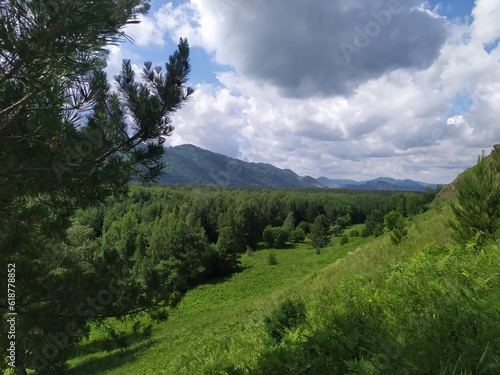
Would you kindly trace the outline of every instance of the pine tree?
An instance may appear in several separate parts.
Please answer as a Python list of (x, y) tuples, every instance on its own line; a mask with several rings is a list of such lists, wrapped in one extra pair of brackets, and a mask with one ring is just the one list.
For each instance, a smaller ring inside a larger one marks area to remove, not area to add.
[(241, 219), (241, 215), (237, 215), (234, 209), (230, 207), (227, 212), (220, 216), (218, 222), (218, 240), (216, 246), (221, 265), (219, 273), (222, 275), (228, 275), (239, 267), (239, 257), (246, 249), (245, 228), (244, 223)]
[(329, 226), (325, 215), (322, 214), (317, 216), (313, 223), (310, 227), (309, 237), (311, 241), (311, 245), (315, 248), (320, 248), (324, 247), (328, 244), (329, 240), (328, 231)]
[(456, 183), (457, 195), (457, 204), (452, 204), (452, 210), (454, 214), (454, 220), (449, 222), (451, 227), (455, 232), (455, 237), (462, 242), (466, 242), (479, 235), (479, 242), (495, 234), (500, 227), (500, 185), (498, 182), (498, 176), (500, 160), (497, 155), (498, 147), (495, 147), (491, 158), (486, 158), (484, 154), (478, 157), (477, 164), (469, 171), (463, 174), (460, 180)]
[(398, 216), (390, 229), (390, 237), (391, 243), (396, 245), (401, 243), (404, 239), (408, 237), (408, 229), (406, 225), (406, 221), (401, 215), (399, 218)]
[(282, 227), (287, 233), (291, 233), (295, 228), (295, 220), (294, 216), (292, 212), (290, 212), (284, 222), (282, 226)]
[[(125, 60), (120, 73), (115, 78), (116, 92), (112, 87), (104, 71), (108, 51), (105, 47), (127, 39), (122, 29), (128, 24), (138, 22), (138, 17), (149, 9), (148, 0), (111, 0), (89, 1), (65, 0), (9, 0), (0, 3), (0, 223), (0, 243), (2, 264), (15, 263), (18, 294), (17, 304), (18, 320), (16, 363), (18, 374), (27, 374), (27, 368), (36, 369), (39, 374), (63, 372), (67, 350), (84, 335), (90, 322), (108, 316), (122, 316), (162, 303), (168, 304), (170, 296), (153, 301), (139, 294), (120, 295), (121, 277), (96, 249), (95, 243), (78, 248), (63, 242), (70, 217), (76, 208), (87, 206), (103, 201), (110, 195), (124, 193), (131, 178), (149, 182), (159, 175), (163, 166), (160, 161), (164, 140), (173, 130), (171, 117), (194, 91), (186, 86), (190, 71), (189, 44), (182, 38), (177, 49), (169, 58), (164, 71), (146, 62), (139, 82), (129, 60)], [(89, 231), (84, 225), (72, 237), (83, 238)], [(0, 277), (6, 281), (6, 267), (1, 267)], [(131, 250), (131, 244), (126, 241), (121, 244), (126, 251)], [(50, 339), (51, 335), (59, 335), (57, 345)], [(99, 306), (88, 307), (89, 299)], [(4, 351), (5, 340), (0, 347)]]
[(2, 42), (2, 55), (0, 63), (0, 198), (2, 229), (13, 232), (10, 223), (17, 222), (20, 226), (39, 221), (54, 212), (60, 220), (70, 215), (75, 207), (103, 200), (112, 193), (123, 191), (131, 177), (146, 181), (152, 180), (159, 175), (163, 166), (159, 161), (163, 152), (164, 137), (172, 133), (171, 116), (192, 93), (192, 89), (184, 87), (190, 71), (188, 42), (182, 38), (177, 50), (170, 58), (165, 73), (146, 62), (142, 74), (144, 82), (138, 82), (129, 60), (124, 60), (121, 72), (115, 77), (117, 92), (113, 91), (104, 71), (107, 53), (106, 46), (121, 41), (125, 36), (121, 30), (126, 24), (137, 22), (138, 15), (148, 9), (149, 4), (142, 0), (106, 0), (98, 2), (59, 1), (10, 1), (8, 6), (0, 7), (0, 38)]

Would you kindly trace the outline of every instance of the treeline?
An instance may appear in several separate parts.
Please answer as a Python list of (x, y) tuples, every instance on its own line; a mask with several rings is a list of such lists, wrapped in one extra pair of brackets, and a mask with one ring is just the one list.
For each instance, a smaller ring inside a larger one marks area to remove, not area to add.
[(282, 247), (287, 242), (302, 242), (318, 218), (331, 235), (341, 235), (346, 226), (365, 223), (361, 236), (380, 235), (384, 228), (384, 216), (390, 212), (398, 212), (400, 216), (407, 217), (425, 211), (437, 192), (429, 189), (423, 193), (405, 193), (322, 190), (265, 190), (223, 189), (211, 187), (168, 186), (146, 188), (133, 185), (127, 197), (113, 200), (106, 206), (96, 207), (78, 212), (75, 218), (75, 224), (91, 229), (108, 263), (120, 265), (121, 269), (143, 269), (150, 273), (161, 269), (155, 279), (171, 278), (173, 274), (177, 275), (176, 285), (181, 293), (191, 286), (208, 279), (227, 275), (238, 268), (238, 256), (249, 248), (255, 249), (260, 241), (265, 241), (269, 246)]
[[(369, 228), (383, 225), (383, 217), (394, 210), (406, 216), (425, 211), (437, 192), (429, 190), (420, 194), (412, 193), (370, 192), (326, 190), (260, 190), (222, 189), (214, 187), (162, 186), (150, 187), (130, 186), (128, 194), (111, 198), (104, 204), (77, 211), (72, 217), (70, 227), (60, 236), (46, 236), (54, 221), (49, 216), (33, 226), (30, 237), (19, 237), (29, 251), (12, 257), (17, 266), (18, 310), (20, 312), (16, 334), (24, 339), (17, 342), (17, 360), (24, 368), (36, 370), (40, 374), (66, 373), (65, 365), (72, 348), (87, 335), (92, 324), (108, 327), (113, 335), (113, 328), (106, 324), (107, 318), (129, 319), (141, 312), (146, 312), (156, 319), (166, 319), (169, 307), (175, 306), (185, 292), (197, 285), (238, 271), (240, 255), (250, 248), (255, 249), (262, 243), (266, 228), (278, 228), (285, 233), (284, 242), (302, 241), (310, 228), (313, 241), (315, 221), (331, 231), (337, 226), (366, 223), (363, 233), (367, 235), (377, 234)], [(290, 236), (298, 229), (303, 230), (304, 236)]]

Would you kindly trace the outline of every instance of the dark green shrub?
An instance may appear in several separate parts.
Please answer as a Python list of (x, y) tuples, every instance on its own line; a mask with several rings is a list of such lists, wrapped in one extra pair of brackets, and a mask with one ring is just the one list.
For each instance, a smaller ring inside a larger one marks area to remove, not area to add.
[(377, 225), (376, 225), (374, 229), (372, 234), (373, 234), (374, 238), (375, 237), (381, 236), (384, 232), (384, 227), (382, 223), (381, 223)]
[(271, 265), (277, 265), (278, 263), (277, 257), (276, 256), (274, 252), (270, 252), (268, 255), (267, 260), (268, 264)]
[(380, 236), (383, 232), (384, 218), (383, 213), (379, 210), (374, 210), (366, 217), (365, 222), (364, 236), (368, 237), (368, 236), (372, 235), (376, 237)]
[(285, 247), (288, 236), (288, 232), (281, 227), (272, 227), (268, 225), (263, 232), (263, 239), (269, 247), (272, 247), (280, 249)]
[(262, 236), (264, 241), (270, 248), (273, 244), (273, 238), (272, 227), (273, 226), (269, 225), (267, 226), (266, 226), (263, 232), (263, 236)]
[(360, 232), (356, 229), (352, 229), (349, 234), (350, 237), (358, 237), (360, 236)]
[(384, 216), (384, 223), (385, 227), (389, 230), (393, 230), (396, 226), (398, 221), (403, 218), (403, 216), (399, 211), (393, 210)]
[(408, 235), (408, 230), (406, 226), (406, 221), (403, 217), (399, 217), (396, 221), (390, 233), (390, 237), (391, 243), (396, 245), (397, 244), (401, 243)]
[(370, 236), (370, 234), (371, 234), (369, 229), (365, 224), (365, 228), (364, 226), (361, 232), (361, 236), (365, 238)]
[(288, 234), (286, 230), (280, 227), (274, 227), (276, 228), (272, 228), (273, 242), (273, 246), (278, 249), (282, 249), (286, 246), (286, 242), (288, 238)]
[(340, 244), (343, 245), (348, 244), (349, 242), (349, 236), (348, 238), (347, 234), (344, 234), (341, 239)]
[(303, 230), (306, 235), (309, 233), (310, 225), (308, 222), (303, 221), (302, 220), (296, 228), (299, 229), (299, 228)]
[(339, 225), (337, 224), (331, 227), (330, 228), (330, 232), (333, 236), (338, 237), (342, 235), (343, 233), (343, 228)]
[(297, 243), (301, 242), (305, 240), (305, 235), (304, 230), (300, 228), (296, 228), (291, 232), (290, 237), (291, 242), (296, 243)]
[(300, 300), (287, 299), (280, 304), (269, 316), (265, 317), (264, 321), (266, 333), (274, 340), (277, 342), (281, 342), (286, 332), (292, 328), (296, 327), (305, 321), (306, 317), (306, 310), (305, 303)]
[(335, 220), (335, 224), (340, 226), (343, 229), (345, 229), (351, 222), (350, 214), (349, 216), (348, 214), (344, 216), (340, 216)]

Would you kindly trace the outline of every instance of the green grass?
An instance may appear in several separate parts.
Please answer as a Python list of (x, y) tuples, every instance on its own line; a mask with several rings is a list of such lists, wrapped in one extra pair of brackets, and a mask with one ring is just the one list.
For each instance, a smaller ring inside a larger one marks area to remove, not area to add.
[[(307, 244), (298, 244), (293, 248), (282, 250), (267, 249), (254, 251), (252, 256), (243, 255), (241, 259), (243, 270), (221, 281), (199, 286), (187, 293), (177, 308), (171, 310), (168, 321), (154, 325), (151, 337), (143, 340), (131, 339), (128, 348), (105, 351), (99, 343), (104, 339), (98, 331), (93, 332), (88, 342), (84, 344), (87, 349), (79, 356), (70, 361), (71, 369), (68, 373), (72, 375), (105, 374), (109, 375), (142, 374), (218, 374), (247, 373), (257, 362), (258, 355), (270, 344), (263, 328), (263, 319), (286, 297), (300, 297), (308, 303), (312, 297), (332, 289), (335, 284), (354, 275), (372, 272), (384, 266), (403, 260), (428, 244), (445, 241), (448, 236), (444, 222), (449, 216), (448, 208), (438, 208), (414, 218), (409, 229), (409, 238), (399, 245), (391, 245), (387, 235), (375, 239), (371, 238), (351, 237), (347, 245), (340, 245), (340, 237), (332, 238), (332, 245), (321, 250), (319, 255)], [(275, 252), (278, 261), (278, 265), (269, 265), (267, 259), (270, 252)], [(235, 372), (236, 367), (244, 372)]]

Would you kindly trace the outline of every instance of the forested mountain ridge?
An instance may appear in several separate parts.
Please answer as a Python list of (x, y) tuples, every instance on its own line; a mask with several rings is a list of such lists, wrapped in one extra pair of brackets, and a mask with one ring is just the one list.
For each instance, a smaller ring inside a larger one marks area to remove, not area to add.
[(193, 145), (188, 144), (179, 146), (166, 148), (163, 157), (163, 161), (166, 166), (158, 181), (162, 183), (189, 184), (209, 185), (241, 187), (276, 188), (307, 188), (322, 187), (316, 180), (308, 176), (303, 177), (299, 176), (289, 169), (283, 170), (269, 164), (259, 163), (250, 163), (205, 150)]
[(358, 190), (377, 190), (400, 191), (423, 191), (429, 187), (435, 189), (437, 185), (412, 180), (408, 179), (400, 180), (387, 177), (380, 177), (372, 180), (357, 182), (359, 181), (336, 179), (331, 179), (324, 177), (320, 177), (316, 180), (325, 187), (334, 188), (340, 188)]
[(276, 188), (337, 188), (357, 190), (412, 191), (423, 191), (429, 187), (436, 189), (437, 185), (409, 180), (397, 180), (383, 176), (373, 180), (359, 182), (351, 180), (331, 179), (324, 177), (316, 179), (309, 176), (300, 176), (289, 169), (280, 169), (270, 164), (247, 162), (209, 151), (190, 144), (177, 146), (165, 148), (163, 159), (165, 166), (162, 176), (157, 180), (162, 183), (209, 185), (241, 187)]

